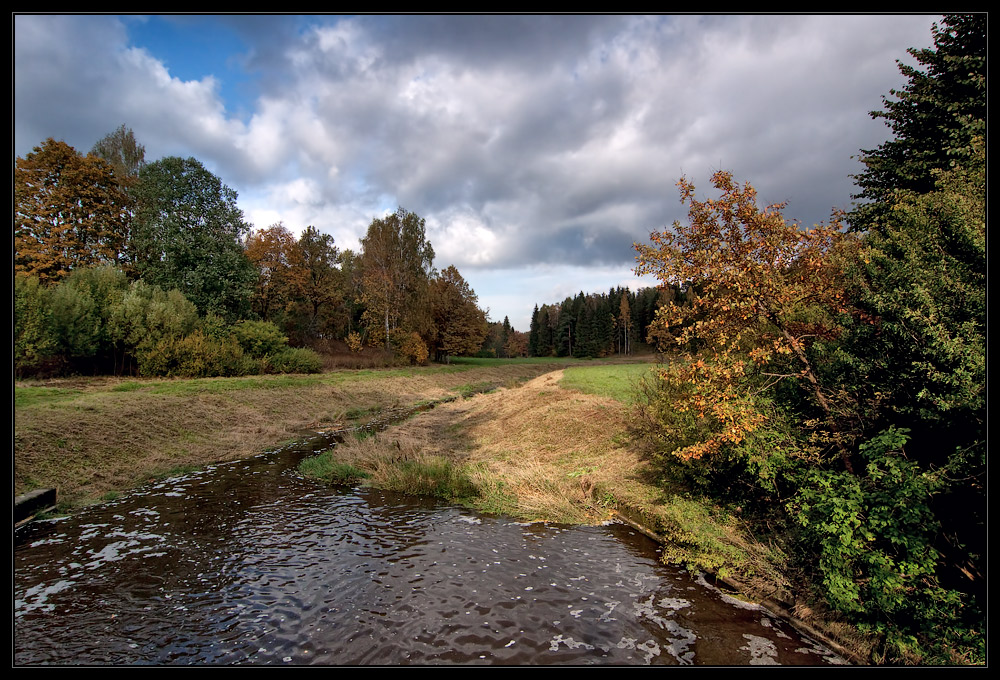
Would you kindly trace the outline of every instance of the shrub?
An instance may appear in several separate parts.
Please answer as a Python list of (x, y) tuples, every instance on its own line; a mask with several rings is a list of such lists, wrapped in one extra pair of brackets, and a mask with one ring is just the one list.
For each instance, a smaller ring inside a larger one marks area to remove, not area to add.
[(37, 277), (28, 277), (19, 275), (14, 278), (14, 329), (13, 348), (15, 374), (19, 377), (34, 375), (41, 371), (43, 366), (50, 361), (56, 350), (48, 325), (48, 313), (44, 298), (45, 289)]
[(360, 334), (355, 331), (351, 331), (346, 338), (346, 343), (351, 352), (356, 353), (361, 353), (363, 346)]
[(262, 360), (265, 372), (270, 373), (318, 373), (322, 371), (323, 365), (322, 357), (315, 351), (305, 348), (287, 348)]
[(282, 352), (287, 346), (287, 338), (274, 323), (263, 321), (254, 321), (244, 320), (232, 326), (232, 333), (238, 341), (244, 352), (249, 356), (255, 358), (262, 358)]
[(400, 356), (406, 359), (412, 364), (426, 364), (429, 356), (429, 351), (426, 345), (417, 332), (408, 332), (396, 329), (390, 332), (390, 344)]
[(197, 377), (234, 376), (252, 374), (258, 372), (255, 363), (245, 355), (236, 338), (214, 339), (198, 330), (183, 338), (164, 337), (139, 353), (138, 359), (140, 374), (144, 376)]
[(934, 640), (942, 630), (961, 631), (967, 603), (959, 592), (942, 587), (939, 578), (941, 556), (933, 545), (940, 526), (930, 506), (932, 496), (942, 491), (948, 483), (943, 475), (925, 469), (905, 456), (902, 449), (908, 440), (907, 429), (889, 428), (859, 447), (867, 466), (862, 477), (843, 471), (810, 470), (802, 476), (801, 489), (789, 508), (804, 530), (805, 555), (818, 555), (817, 565), (821, 587), (829, 603), (868, 628), (886, 634), (887, 645), (898, 655), (903, 648), (914, 648), (917, 634)]

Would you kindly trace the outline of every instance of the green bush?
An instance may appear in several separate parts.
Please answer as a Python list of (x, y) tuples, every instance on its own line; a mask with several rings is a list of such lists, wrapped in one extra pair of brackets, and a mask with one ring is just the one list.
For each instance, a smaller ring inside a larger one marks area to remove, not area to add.
[(44, 298), (45, 290), (37, 277), (19, 276), (14, 278), (14, 325), (13, 350), (15, 375), (22, 377), (37, 374), (45, 364), (51, 361), (56, 352), (56, 345), (49, 330), (48, 311)]
[(860, 624), (886, 635), (886, 643), (898, 653), (915, 645), (918, 634), (931, 641), (943, 630), (961, 631), (966, 598), (960, 593), (940, 585), (941, 556), (933, 544), (940, 527), (931, 507), (932, 497), (948, 485), (944, 476), (907, 459), (902, 450), (908, 439), (908, 430), (889, 428), (860, 446), (860, 453), (867, 466), (860, 476), (843, 471), (810, 470), (801, 477), (801, 489), (788, 507), (804, 530), (803, 546), (807, 561), (817, 555), (818, 580), (828, 602)]
[(183, 338), (164, 337), (141, 351), (138, 357), (140, 374), (144, 376), (195, 377), (237, 376), (257, 373), (255, 362), (246, 356), (238, 342), (233, 338), (217, 340), (205, 335), (202, 331), (198, 330)]
[(231, 331), (247, 355), (253, 358), (259, 359), (280, 353), (286, 349), (288, 340), (276, 325), (270, 322), (245, 320), (232, 326)]
[(318, 373), (322, 371), (323, 364), (321, 356), (313, 350), (305, 348), (287, 348), (261, 360), (265, 373)]

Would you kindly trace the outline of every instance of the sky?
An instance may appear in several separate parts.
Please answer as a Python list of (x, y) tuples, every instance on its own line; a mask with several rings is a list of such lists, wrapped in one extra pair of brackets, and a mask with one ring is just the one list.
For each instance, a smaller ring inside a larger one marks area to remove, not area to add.
[(722, 169), (757, 188), (761, 204), (786, 202), (785, 217), (807, 226), (828, 221), (834, 208), (850, 208), (859, 150), (876, 148), (891, 132), (868, 114), (905, 83), (895, 61), (916, 65), (906, 48), (932, 46), (931, 26), (939, 15), (534, 15), (528, 16), (14, 15), (13, 124), (14, 155), (23, 157), (51, 136), (84, 152), (122, 123), (133, 130), (149, 161), (168, 156), (195, 157), (236, 192), (247, 221), (260, 229), (279, 222), (297, 234), (310, 225), (333, 236), (338, 247), (357, 250), (370, 222), (401, 206), (423, 217), (438, 271), (454, 264), (476, 292), (490, 317), (526, 332), (534, 305), (552, 304), (577, 294), (656, 285), (656, 279), (635, 277), (635, 243), (687, 216), (675, 185), (683, 175), (695, 184), (699, 198), (709, 198), (711, 173)]

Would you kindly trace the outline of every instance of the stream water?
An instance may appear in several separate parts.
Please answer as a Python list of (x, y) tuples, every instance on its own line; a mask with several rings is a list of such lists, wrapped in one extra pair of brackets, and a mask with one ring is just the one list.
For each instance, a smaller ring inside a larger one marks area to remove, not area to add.
[(524, 524), (422, 499), (369, 490), (330, 488), (298, 475), (297, 462), (317, 445), (296, 446), (154, 483), (108, 503), (83, 510), (71, 518), (36, 522), (16, 531), (14, 551), (14, 664), (329, 664), (764, 664), (827, 665), (843, 661), (765, 610), (731, 599), (692, 574), (658, 563), (656, 543), (623, 525), (580, 527)]

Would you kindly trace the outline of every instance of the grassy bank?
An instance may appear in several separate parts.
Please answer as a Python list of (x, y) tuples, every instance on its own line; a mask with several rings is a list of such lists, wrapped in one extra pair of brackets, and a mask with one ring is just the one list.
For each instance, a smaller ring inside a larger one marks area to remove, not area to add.
[(664, 559), (737, 579), (747, 596), (792, 602), (782, 553), (755, 540), (738, 517), (665, 484), (654, 468), (636, 452), (625, 434), (630, 404), (637, 398), (633, 385), (651, 364), (567, 360), (552, 362), (492, 359), (459, 361), (447, 366), (330, 372), (318, 375), (171, 380), (74, 379), (15, 385), (15, 493), (55, 485), (65, 509), (120, 492), (170, 471), (249, 456), (317, 430), (352, 427), (385, 410), (457, 397), (373, 436), (357, 437), (303, 463), (302, 472), (334, 483), (365, 484), (411, 493), (429, 494), (465, 504), (477, 510), (525, 519), (572, 523), (598, 523), (623, 516), (662, 538)]
[(14, 433), (14, 494), (42, 487), (57, 487), (61, 505), (68, 508), (119, 492), (177, 468), (196, 466), (253, 455), (310, 431), (348, 425), (383, 410), (468, 392), (472, 386), (497, 386), (530, 379), (555, 367), (544, 363), (510, 362), (492, 365), (452, 365), (383, 370), (338, 371), (315, 375), (283, 375), (236, 378), (127, 380), (111, 378), (80, 378), (15, 384)]
[(498, 390), (443, 404), (370, 437), (353, 438), (303, 465), (303, 471), (335, 483), (362, 483), (403, 492), (435, 495), (479, 510), (528, 520), (570, 523), (601, 523), (621, 514), (665, 539), (665, 555), (671, 560), (695, 568), (738, 577), (758, 594), (789, 596), (780, 574), (783, 557), (746, 535), (737, 519), (685, 496), (683, 490), (665, 490), (654, 469), (631, 448), (625, 434), (628, 405), (635, 397), (634, 382), (651, 368), (649, 364), (603, 364), (591, 362), (548, 373), (515, 388)]

